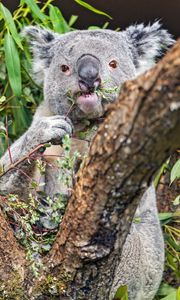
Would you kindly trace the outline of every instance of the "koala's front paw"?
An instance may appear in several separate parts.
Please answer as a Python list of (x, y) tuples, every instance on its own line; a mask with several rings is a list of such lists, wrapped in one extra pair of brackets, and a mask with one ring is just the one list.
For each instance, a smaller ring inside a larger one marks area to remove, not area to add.
[(71, 136), (73, 131), (73, 127), (72, 123), (69, 118), (62, 116), (57, 115), (57, 116), (48, 117), (44, 117), (37, 121), (33, 126), (33, 127), (35, 131), (33, 135), (36, 134), (36, 137), (38, 144), (50, 142), (55, 145), (61, 144), (62, 140), (63, 137), (67, 134)]

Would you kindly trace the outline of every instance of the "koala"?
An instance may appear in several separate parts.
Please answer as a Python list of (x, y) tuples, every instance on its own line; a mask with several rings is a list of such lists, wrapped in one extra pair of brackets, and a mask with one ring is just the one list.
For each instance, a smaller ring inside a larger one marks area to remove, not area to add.
[[(39, 27), (28, 26), (24, 29), (22, 34), (29, 41), (33, 56), (33, 74), (38, 83), (43, 85), (44, 100), (37, 109), (30, 127), (11, 147), (11, 151), (13, 162), (17, 161), (39, 145), (51, 142), (52, 146), (44, 152), (48, 162), (52, 161), (51, 153), (61, 155), (61, 145), (63, 137), (67, 134), (71, 136), (74, 143), (74, 149), (81, 148), (82, 155), (87, 152), (92, 137), (85, 141), (77, 139), (79, 132), (86, 129), (89, 124), (98, 126), (105, 112), (108, 103), (113, 101), (117, 98), (119, 89), (126, 80), (133, 79), (153, 66), (157, 58), (161, 56), (174, 42), (170, 34), (160, 26), (159, 21), (151, 25), (133, 25), (121, 32), (117, 32), (107, 29), (74, 31), (61, 35)], [(158, 218), (154, 186), (150, 186), (143, 196), (134, 216), (140, 218), (141, 222), (132, 224), (121, 254), (120, 264), (117, 266), (111, 291), (112, 298), (118, 287), (122, 285), (128, 285), (129, 300), (149, 300), (153, 299), (162, 278), (164, 259), (164, 249), (163, 238)], [(29, 191), (29, 182), (22, 172), (30, 176), (35, 176), (35, 163), (26, 161), (21, 163), (18, 169), (10, 170), (0, 178), (0, 189), (9, 193), (16, 193), (23, 198), (27, 198)], [(56, 193), (66, 193), (66, 188), (59, 183), (57, 172), (46, 164), (44, 192), (53, 198)], [(6, 169), (11, 164), (7, 151), (1, 159), (1, 164)], [(39, 155), (39, 149), (34, 155)]]

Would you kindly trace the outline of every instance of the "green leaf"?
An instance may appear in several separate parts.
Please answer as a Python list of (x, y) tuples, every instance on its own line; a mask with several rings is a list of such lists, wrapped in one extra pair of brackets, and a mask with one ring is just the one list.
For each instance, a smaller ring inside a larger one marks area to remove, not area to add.
[(77, 21), (78, 17), (77, 15), (73, 15), (70, 17), (69, 24), (68, 22), (69, 27), (72, 27), (76, 21)]
[(54, 31), (60, 33), (64, 33), (70, 31), (70, 29), (61, 12), (58, 7), (51, 5), (49, 5), (50, 8), (49, 13), (50, 19), (52, 23)]
[(141, 223), (142, 220), (141, 217), (134, 217), (133, 219), (133, 223), (137, 224)]
[(6, 97), (5, 96), (1, 96), (0, 99), (0, 106), (6, 102)]
[(28, 128), (31, 122), (31, 117), (28, 110), (24, 107), (20, 101), (20, 99), (15, 98), (11, 100), (12, 107), (11, 107), (14, 119), (13, 123), (12, 124), (13, 129), (16, 134), (17, 135), (21, 135), (23, 132), (23, 130)]
[(20, 96), (21, 94), (22, 87), (21, 84), (21, 72), (19, 54), (16, 45), (10, 33), (8, 32), (7, 32), (4, 39), (5, 56), (5, 60), (8, 73), (9, 79), (10, 84), (13, 91), (16, 96)]
[(100, 27), (96, 26), (90, 26), (89, 25), (88, 30), (97, 30), (102, 29)]
[(172, 239), (170, 235), (165, 235), (166, 243), (168, 243), (175, 251), (180, 252), (180, 245), (179, 245)]
[(31, 180), (31, 187), (33, 188), (37, 188), (38, 187), (38, 183), (37, 182), (33, 180), (32, 182)]
[(161, 298), (161, 300), (177, 300), (176, 295), (176, 291), (173, 292), (169, 294), (165, 297)]
[(37, 18), (39, 18), (43, 23), (47, 18), (48, 17), (44, 14), (42, 12), (39, 7), (34, 0), (24, 0), (24, 3), (27, 5)]
[(115, 295), (113, 299), (116, 300), (128, 300), (128, 297), (127, 286), (125, 285), (120, 287), (119, 286), (118, 290), (117, 290)]
[(171, 185), (172, 183), (175, 179), (179, 179), (180, 177), (180, 158), (174, 165), (171, 171), (170, 180)]
[(180, 300), (180, 287), (177, 289), (176, 300)]
[(0, 112), (4, 110), (5, 110), (5, 105), (7, 102), (7, 100), (5, 96), (1, 96), (0, 99)]
[(92, 11), (97, 14), (103, 15), (109, 18), (109, 19), (113, 19), (111, 16), (106, 13), (99, 10), (95, 8), (89, 4), (84, 1), (80, 0), (74, 0), (75, 2), (91, 11)]
[(109, 22), (106, 22), (102, 27), (102, 29), (106, 29), (109, 25)]
[(161, 167), (155, 177), (153, 182), (155, 187), (156, 188), (162, 175), (163, 175), (168, 168), (169, 162), (169, 158)]
[(172, 202), (174, 206), (176, 206), (180, 205), (180, 195), (179, 195), (172, 201), (174, 202)]
[(160, 296), (166, 296), (171, 293), (175, 291), (175, 290), (176, 289), (171, 286), (165, 283), (162, 283), (158, 291), (157, 295)]
[(1, 3), (0, 4), (0, 11), (2, 15), (2, 16), (5, 21), (7, 27), (11, 33), (13, 38), (17, 44), (22, 50), (23, 48), (20, 37), (17, 31), (16, 26), (14, 22), (13, 18), (9, 10)]
[(174, 259), (174, 255), (173, 257), (171, 253), (167, 251), (166, 256), (168, 268), (169, 266), (174, 272), (176, 269), (176, 263)]
[(174, 216), (174, 213), (170, 212), (165, 212), (167, 213), (159, 213), (159, 220), (162, 221), (170, 219)]
[(6, 132), (6, 128), (3, 122), (0, 121), (0, 131), (2, 131)]

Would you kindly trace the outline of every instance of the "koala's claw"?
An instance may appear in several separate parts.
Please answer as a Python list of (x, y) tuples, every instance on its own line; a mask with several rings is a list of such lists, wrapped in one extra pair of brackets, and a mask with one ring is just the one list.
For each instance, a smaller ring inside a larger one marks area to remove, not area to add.
[[(53, 116), (51, 117), (44, 117), (33, 124), (31, 131), (33, 128), (33, 134), (35, 141), (36, 139), (38, 143), (45, 143), (50, 142), (55, 145), (57, 144), (61, 144), (62, 142), (63, 137), (67, 134), (71, 136), (72, 136), (73, 131), (73, 127), (72, 123), (69, 118), (62, 116)], [(32, 130), (30, 134), (29, 132), (29, 138), (31, 137), (32, 139)]]

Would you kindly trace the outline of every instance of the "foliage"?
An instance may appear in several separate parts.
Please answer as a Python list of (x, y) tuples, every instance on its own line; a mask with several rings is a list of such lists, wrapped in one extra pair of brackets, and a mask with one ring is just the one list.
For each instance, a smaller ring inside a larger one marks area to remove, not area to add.
[(64, 184), (70, 189), (72, 186), (72, 180), (74, 177), (74, 168), (76, 161), (79, 156), (79, 154), (76, 150), (73, 154), (72, 156), (71, 151), (71, 140), (68, 135), (65, 135), (64, 139), (63, 137), (63, 146), (64, 154), (63, 158), (58, 159), (58, 165), (61, 171), (60, 173), (59, 180), (62, 184)]
[(101, 15), (103, 15), (109, 18), (110, 19), (112, 19), (112, 17), (104, 12), (101, 11), (97, 9), (85, 2), (81, 0), (75, 0), (75, 2), (76, 2), (89, 10)]
[(171, 185), (175, 180), (180, 178), (180, 159), (178, 160), (177, 160), (173, 167), (171, 171), (170, 181)]
[(124, 286), (122, 286), (118, 288), (113, 299), (114, 300), (128, 300), (128, 289), (126, 285)]
[[(180, 261), (180, 243), (179, 245), (180, 237), (179, 220), (180, 216), (179, 205), (180, 194), (175, 199), (171, 199), (172, 204), (174, 212), (170, 211), (169, 212), (159, 213), (159, 219), (160, 219), (164, 234), (165, 246), (165, 272), (173, 274), (174, 279), (177, 284), (180, 279), (180, 273), (179, 269)], [(156, 187), (161, 178), (164, 174), (169, 175), (169, 184), (171, 185), (172, 183), (177, 184), (180, 178), (180, 158), (175, 162), (173, 166), (170, 166), (170, 158), (162, 166), (155, 179)], [(155, 299), (158, 300), (162, 299), (163, 300), (180, 300), (180, 288), (177, 289), (162, 281), (162, 283)]]
[(42, 88), (37, 85), (34, 81), (31, 74), (31, 57), (26, 43), (22, 40), (20, 32), (25, 25), (37, 25), (46, 27), (61, 34), (73, 30), (73, 26), (78, 17), (73, 15), (68, 22), (65, 20), (59, 8), (51, 4), (53, 0), (45, 1), (41, 8), (37, 4), (35, 0), (21, 0), (18, 8), (13, 14), (0, 2), (0, 27), (1, 31), (0, 36), (0, 126), (0, 157), (7, 147), (7, 141), (4, 134), (4, 128), (8, 127), (8, 133), (10, 142), (12, 141), (22, 134), (29, 126), (31, 122), (33, 113), (42, 99)]
[(180, 300), (179, 296), (178, 298), (179, 289), (177, 290), (169, 285), (164, 283), (163, 283), (160, 288), (158, 292), (158, 294), (156, 298), (158, 300), (158, 299), (167, 300)]
[[(6, 197), (0, 197), (0, 206), (7, 215), (16, 237), (20, 243), (24, 246), (26, 250), (27, 258), (30, 262), (30, 267), (34, 275), (38, 276), (39, 268), (43, 267), (41, 260), (43, 255), (48, 251), (49, 251), (55, 239), (58, 229), (63, 217), (67, 203), (67, 197), (61, 193), (52, 199), (37, 190), (44, 184), (40, 179), (37, 181), (31, 181), (31, 192), (26, 202), (18, 198), (17, 195), (10, 194)], [(72, 155), (70, 155), (71, 149), (71, 141), (68, 135), (63, 138), (63, 146), (64, 152), (61, 160), (59, 163), (62, 167), (63, 172), (60, 173), (60, 179), (67, 187), (71, 186), (72, 177), (74, 172), (74, 166), (78, 153), (76, 152)], [(42, 176), (45, 173), (46, 165), (43, 160), (37, 159), (36, 162), (37, 168)]]

